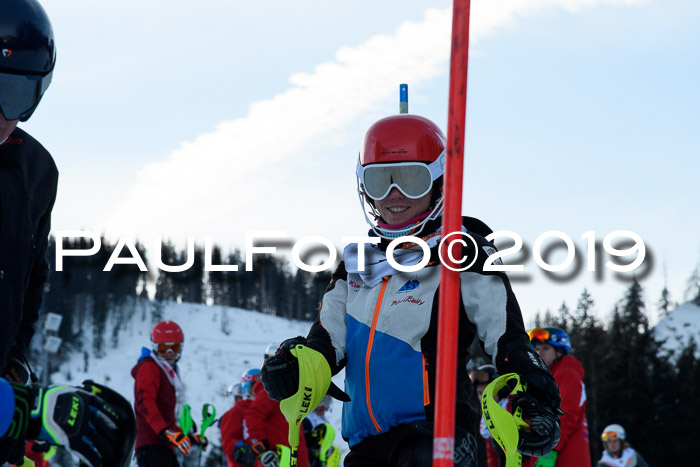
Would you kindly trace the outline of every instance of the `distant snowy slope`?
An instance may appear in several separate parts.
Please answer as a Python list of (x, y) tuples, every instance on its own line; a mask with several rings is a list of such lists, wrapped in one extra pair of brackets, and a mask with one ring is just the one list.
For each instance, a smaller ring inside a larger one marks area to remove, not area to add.
[(654, 329), (654, 335), (657, 340), (665, 340), (663, 348), (673, 353), (679, 352), (687, 346), (692, 337), (699, 346), (696, 356), (700, 359), (700, 307), (692, 302), (688, 302), (679, 306), (668, 314), (663, 320), (658, 323)]
[[(191, 405), (193, 418), (199, 426), (201, 419), (201, 411), (204, 403), (212, 403), (216, 408), (218, 419), (231, 405), (231, 401), (226, 395), (227, 386), (239, 381), (244, 370), (262, 365), (265, 348), (271, 343), (278, 344), (286, 338), (307, 334), (310, 326), (308, 322), (294, 321), (236, 308), (182, 303), (166, 303), (164, 310), (164, 319), (174, 320), (184, 329), (185, 341), (182, 357), (178, 365), (185, 387), (182, 394), (182, 402)], [(105, 358), (94, 358), (89, 351), (86, 371), (85, 353), (77, 353), (52, 376), (52, 383), (78, 384), (85, 379), (89, 378), (112, 387), (133, 402), (133, 379), (130, 372), (141, 353), (141, 346), (150, 347), (149, 337), (151, 328), (150, 308), (145, 321), (141, 320), (141, 313), (137, 313), (133, 320), (127, 323), (121, 323), (118, 344), (114, 349), (111, 345), (111, 339), (107, 336), (107, 349)], [(340, 436), (342, 404), (336, 400), (327, 416), (337, 431), (336, 442), (345, 454), (348, 450), (347, 445)], [(215, 425), (207, 430), (207, 437), (220, 446), (220, 435)], [(343, 387), (344, 371), (333, 378), (338, 387)], [(105, 335), (110, 337), (115, 323), (108, 323)], [(222, 321), (228, 324), (229, 335), (222, 332)], [(89, 339), (84, 344), (85, 349), (92, 349)], [(83, 335), (90, 336), (92, 331), (86, 328)]]

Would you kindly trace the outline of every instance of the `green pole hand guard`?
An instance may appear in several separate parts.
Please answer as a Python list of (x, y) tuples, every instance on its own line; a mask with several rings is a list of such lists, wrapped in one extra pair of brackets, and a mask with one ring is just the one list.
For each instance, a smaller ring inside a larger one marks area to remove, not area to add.
[(214, 406), (209, 403), (205, 403), (202, 410), (202, 422), (200, 435), (203, 439), (205, 436), (205, 432), (208, 427), (212, 425), (215, 420), (216, 410)]
[(308, 414), (318, 406), (331, 384), (331, 371), (328, 363), (321, 353), (304, 345), (298, 344), (289, 350), (298, 359), (299, 373), (299, 388), (296, 393), (280, 402), (280, 408), (289, 424), (289, 434), (288, 438), (292, 452), (290, 466), (297, 466), (297, 450), (299, 441), (301, 422)]
[(522, 419), (522, 411), (519, 407), (513, 415), (505, 409), (494, 399), (494, 395), (507, 385), (512, 387), (511, 394), (526, 390), (516, 373), (508, 373), (497, 378), (485, 388), (482, 398), (482, 410), (485, 422), (493, 438), (503, 450), (506, 456), (506, 467), (518, 467), (522, 465), (522, 456), (517, 450), (519, 439), (519, 430), (529, 428), (528, 424)]
[(189, 404), (185, 404), (182, 409), (180, 414), (179, 421), (180, 427), (183, 433), (183, 434), (187, 435), (192, 428), (194, 424), (191, 414), (191, 407)]

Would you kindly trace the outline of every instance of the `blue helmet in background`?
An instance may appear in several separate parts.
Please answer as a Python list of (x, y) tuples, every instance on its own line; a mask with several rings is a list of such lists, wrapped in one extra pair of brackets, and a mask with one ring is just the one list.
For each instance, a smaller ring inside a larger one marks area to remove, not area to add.
[(532, 345), (535, 346), (537, 343), (548, 344), (552, 346), (557, 350), (561, 350), (564, 355), (568, 355), (570, 353), (571, 345), (570, 339), (567, 333), (562, 329), (555, 327), (547, 327), (543, 328), (533, 328), (528, 334)]
[(252, 368), (243, 372), (240, 385), (241, 389), (241, 393), (243, 397), (247, 399), (252, 397), (253, 389), (254, 386), (260, 378), (260, 369), (256, 368)]

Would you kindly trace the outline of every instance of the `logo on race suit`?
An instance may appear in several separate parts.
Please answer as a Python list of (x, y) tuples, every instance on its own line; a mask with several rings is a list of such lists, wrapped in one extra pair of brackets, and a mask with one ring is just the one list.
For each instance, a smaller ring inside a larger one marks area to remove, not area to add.
[(400, 304), (404, 303), (408, 303), (415, 304), (418, 306), (422, 306), (425, 302), (425, 301), (411, 295), (408, 296), (399, 300), (393, 300), (390, 306), (400, 305)]
[[(497, 251), (496, 249), (490, 246), (482, 246), (483, 249), (486, 253), (488, 257), (490, 257), (498, 252)], [(503, 264), (500, 258), (496, 258), (493, 262), (492, 264), (501, 265)]]
[(9, 58), (12, 54), (13, 53), (11, 49), (5, 49), (7, 48), (3, 49), (2, 50), (2, 54), (4, 58)]
[(352, 280), (349, 280), (348, 284), (352, 287), (355, 292), (356, 292), (363, 288), (368, 289), (370, 289), (370, 287), (363, 283), (362, 284), (358, 284), (358, 283)]
[(407, 292), (412, 291), (418, 288), (420, 283), (418, 280), (412, 279), (403, 284), (397, 292), (398, 293), (403, 293)]

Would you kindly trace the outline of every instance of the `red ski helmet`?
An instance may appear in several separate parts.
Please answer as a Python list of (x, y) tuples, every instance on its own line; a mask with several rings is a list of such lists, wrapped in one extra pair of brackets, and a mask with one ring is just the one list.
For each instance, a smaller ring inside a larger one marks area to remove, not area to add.
[(160, 321), (153, 326), (151, 333), (151, 341), (156, 344), (161, 343), (175, 343), (184, 341), (184, 334), (181, 328), (175, 321)]
[(428, 119), (417, 115), (405, 114), (400, 114), (381, 119), (372, 125), (367, 131), (360, 152), (360, 165), (364, 166), (377, 163), (400, 162), (421, 162), (430, 163), (436, 161), (446, 147), (445, 143), (446, 139), (439, 127)]
[(34, 111), (51, 81), (56, 58), (53, 30), (50, 22), (44, 10), (36, 0), (4, 0), (0, 8), (0, 109), (7, 120), (27, 121)]
[[(439, 217), (442, 211), (443, 201), (442, 191), (434, 188), (444, 174), (446, 141), (444, 135), (438, 126), (428, 119), (417, 115), (401, 114), (384, 118), (376, 122), (368, 129), (361, 147), (356, 170), (359, 198), (367, 222), (377, 235), (388, 238), (419, 234), (426, 223)], [(375, 201), (387, 197), (393, 188), (397, 188), (404, 196), (413, 199), (421, 198), (432, 192), (431, 210), (403, 225), (390, 226), (382, 223), (381, 215), (375, 205)]]

